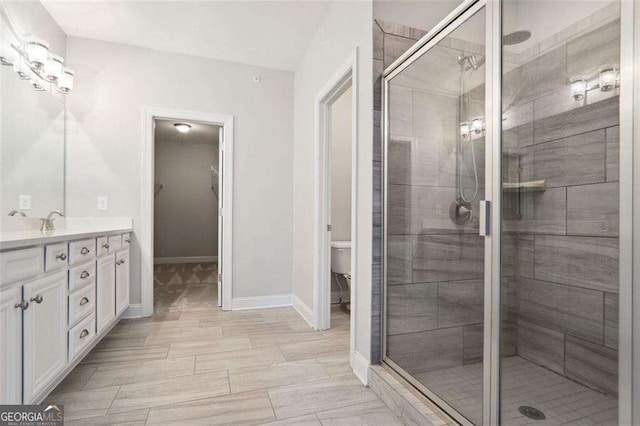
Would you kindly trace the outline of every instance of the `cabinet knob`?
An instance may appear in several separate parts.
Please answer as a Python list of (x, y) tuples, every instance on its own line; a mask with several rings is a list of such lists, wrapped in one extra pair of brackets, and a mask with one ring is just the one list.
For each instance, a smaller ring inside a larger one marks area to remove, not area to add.
[(56, 254), (56, 259), (58, 259), (63, 260), (63, 261), (67, 259), (67, 255), (65, 253), (61, 253), (57, 255)]
[(17, 303), (13, 306), (18, 309), (27, 310), (29, 306), (29, 302), (25, 301), (21, 301), (20, 303)]
[(79, 305), (81, 306), (86, 304), (89, 303), (89, 299), (87, 297), (83, 297), (80, 302)]
[(79, 337), (82, 339), (83, 338), (89, 335), (89, 331), (87, 329), (83, 329), (81, 332)]
[(35, 303), (40, 304), (43, 302), (43, 296), (41, 295), (36, 295), (36, 296), (31, 298), (30, 301)]
[(132, 241), (128, 238), (126, 239), (125, 240), (126, 243), (130, 243)]
[(106, 249), (110, 248), (109, 247), (109, 244), (107, 243), (106, 243), (101, 246)]
[(90, 275), (90, 273), (86, 270), (82, 272), (80, 276), (81, 279), (85, 279), (89, 277)]
[(89, 253), (90, 251), (90, 249), (86, 247), (83, 247), (80, 252), (83, 255), (85, 255)]

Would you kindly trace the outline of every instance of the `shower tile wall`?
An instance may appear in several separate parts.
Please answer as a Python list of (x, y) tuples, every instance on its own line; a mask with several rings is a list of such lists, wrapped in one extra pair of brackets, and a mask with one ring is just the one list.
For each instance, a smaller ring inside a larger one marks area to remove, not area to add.
[(619, 22), (613, 9), (610, 20), (591, 26), (589, 32), (576, 35), (550, 49), (519, 64), (504, 64), (512, 70), (505, 74), (503, 150), (509, 179), (519, 174), (519, 182), (541, 180), (546, 182), (546, 190), (541, 192), (505, 193), (504, 231), (514, 238), (517, 261), (514, 268), (517, 294), (517, 355), (585, 385), (613, 395), (617, 394), (618, 230), (618, 88), (610, 92), (589, 91), (584, 101), (575, 101), (570, 94), (569, 80), (578, 76), (597, 76), (599, 68), (619, 64)]

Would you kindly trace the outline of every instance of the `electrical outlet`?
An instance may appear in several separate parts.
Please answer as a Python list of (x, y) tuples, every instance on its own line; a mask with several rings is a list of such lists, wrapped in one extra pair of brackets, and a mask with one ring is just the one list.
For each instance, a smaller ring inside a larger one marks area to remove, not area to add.
[(100, 211), (107, 211), (108, 209), (108, 197), (104, 196), (99, 196), (101, 197), (97, 197), (97, 210)]
[(32, 209), (32, 200), (30, 195), (19, 195), (19, 209), (22, 210), (28, 210)]

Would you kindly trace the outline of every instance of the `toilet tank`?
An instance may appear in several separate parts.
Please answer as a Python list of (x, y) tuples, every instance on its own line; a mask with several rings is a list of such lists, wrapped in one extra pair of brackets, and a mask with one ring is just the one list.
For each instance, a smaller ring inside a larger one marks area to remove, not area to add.
[(351, 241), (332, 241), (331, 246), (331, 268), (332, 272), (342, 274), (347, 274), (351, 272)]

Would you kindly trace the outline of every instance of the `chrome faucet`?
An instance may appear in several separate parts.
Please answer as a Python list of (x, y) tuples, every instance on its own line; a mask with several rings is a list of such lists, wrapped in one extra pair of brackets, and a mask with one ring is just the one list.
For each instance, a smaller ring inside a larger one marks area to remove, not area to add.
[(13, 210), (7, 215), (11, 216), (15, 216), (17, 214), (21, 215), (23, 217), (27, 217), (26, 213), (24, 211), (17, 209), (19, 210)]
[(40, 219), (42, 220), (42, 225), (41, 230), (42, 232), (51, 231), (55, 229), (54, 224), (53, 222), (55, 218), (51, 217), (55, 214), (59, 215), (60, 217), (64, 217), (64, 213), (63, 212), (54, 210), (55, 211), (50, 212), (47, 218)]

